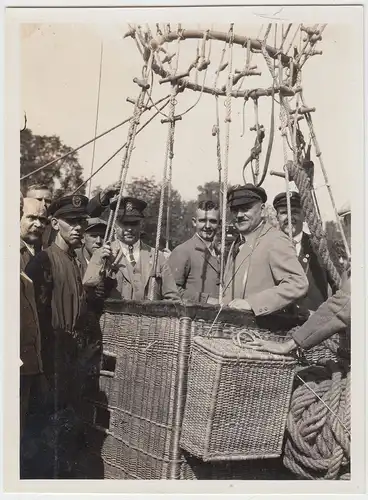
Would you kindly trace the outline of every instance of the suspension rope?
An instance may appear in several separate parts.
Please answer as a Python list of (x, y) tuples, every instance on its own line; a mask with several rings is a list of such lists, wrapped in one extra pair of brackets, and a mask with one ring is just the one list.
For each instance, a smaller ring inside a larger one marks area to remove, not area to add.
[(222, 220), (221, 249), (220, 277), (219, 300), (221, 306), (223, 303), (224, 282), (225, 252), (226, 226), (226, 213), (227, 205), (226, 201), (227, 197), (228, 181), (229, 150), (230, 146), (230, 135), (231, 113), (231, 106), (233, 79), (232, 69), (233, 63), (233, 25), (232, 23), (229, 32), (229, 49), (230, 53), (229, 62), (229, 67), (226, 91), (226, 99), (225, 103), (226, 109), (225, 125), (226, 129), (225, 136), (225, 148), (224, 165), (223, 188)]
[(177, 91), (178, 91), (177, 85), (172, 84), (171, 90), (171, 94), (169, 103), (170, 107), (169, 112), (168, 133), (165, 154), (163, 174), (160, 197), (159, 210), (157, 224), (156, 241), (155, 246), (153, 267), (154, 271), (153, 281), (150, 283), (149, 296), (149, 300), (153, 300), (155, 296), (158, 275), (157, 271), (157, 267), (159, 255), (159, 249), (162, 225), (164, 205), (164, 198), (167, 181), (167, 170), (168, 164), (172, 165), (174, 140), (175, 120), (175, 111)]
[[(135, 105), (133, 118), (129, 127), (127, 144), (120, 172), (119, 179), (121, 183), (116, 206), (112, 219), (111, 224), (107, 226), (104, 241), (110, 243), (112, 239), (115, 226), (125, 186), (126, 179), (130, 161), (139, 122), (144, 109), (143, 105), (148, 86), (147, 82), (148, 76), (147, 66), (149, 68), (147, 62), (144, 66), (144, 81), (140, 84), (141, 90)], [(150, 57), (152, 59), (152, 51)]]
[[(132, 115), (121, 122), (102, 133), (86, 142), (74, 149), (55, 159), (27, 174), (21, 177), (20, 180), (21, 181), (26, 179), (42, 170), (51, 166), (59, 161), (64, 160), (64, 159), (97, 140), (127, 123), (131, 121), (134, 115)], [(155, 106), (156, 105), (169, 98), (169, 95), (168, 95), (155, 102)], [(149, 106), (143, 110), (144, 112), (148, 111), (154, 106)]]
[[(93, 173), (91, 177), (93, 177), (103, 169), (115, 156), (127, 146), (127, 142), (125, 142), (122, 146), (117, 149), (99, 168)], [(158, 115), (160, 110), (167, 106), (170, 100), (166, 100), (168, 101), (144, 123), (141, 127), (137, 129), (136, 136)], [(76, 188), (72, 194), (76, 194), (83, 186), (89, 182), (90, 178), (88, 178)], [(167, 99), (170, 97), (168, 96), (165, 98)]]
[[(94, 135), (95, 139), (97, 135), (98, 121), (99, 117), (100, 97), (101, 85), (102, 73), (103, 51), (103, 42), (101, 42), (100, 56), (99, 71), (98, 90), (97, 94), (96, 115), (95, 124)], [(90, 197), (91, 191), (92, 181), (92, 177), (94, 165), (95, 155), (95, 151), (96, 141), (94, 141), (93, 143), (92, 162), (91, 161), (90, 179), (88, 197)]]

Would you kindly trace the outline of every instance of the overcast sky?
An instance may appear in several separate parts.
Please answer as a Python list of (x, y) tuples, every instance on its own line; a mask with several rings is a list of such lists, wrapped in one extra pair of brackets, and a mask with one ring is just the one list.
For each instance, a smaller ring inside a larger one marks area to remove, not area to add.
[[(80, 24), (24, 25), (21, 48), (22, 62), (22, 107), (27, 112), (28, 126), (35, 134), (58, 135), (65, 144), (74, 148), (93, 137), (94, 133), (101, 43), (103, 43), (103, 57), (98, 132), (102, 132), (132, 114), (133, 106), (125, 101), (127, 97), (136, 98), (140, 89), (131, 81), (142, 74), (142, 59), (133, 40), (129, 38), (122, 39), (129, 26)], [(336, 203), (340, 206), (351, 198), (354, 164), (360, 160), (362, 152), (356, 150), (353, 125), (356, 112), (351, 105), (350, 98), (360, 86), (360, 61), (355, 55), (361, 51), (361, 35), (354, 25), (335, 25), (327, 25), (318, 48), (323, 51), (323, 55), (310, 58), (303, 68), (302, 84), (306, 103), (317, 110), (312, 116), (322, 155)], [(185, 199), (196, 198), (198, 185), (217, 178), (216, 141), (211, 133), (215, 120), (215, 98), (204, 93), (197, 105), (176, 124), (173, 169), (173, 185)], [(161, 181), (166, 146), (167, 126), (157, 117), (137, 138), (129, 169), (128, 178), (146, 176)], [(245, 134), (242, 138), (243, 100), (233, 98), (229, 166), (229, 182), (242, 183), (242, 166), (254, 142), (254, 133), (248, 130), (254, 123), (253, 101), (249, 101), (245, 107)], [(96, 145), (94, 170), (126, 141), (128, 126), (124, 126), (98, 141)], [(254, 54), (251, 58), (263, 75), (247, 77), (243, 88), (270, 87), (272, 80), (261, 54)], [(324, 219), (334, 217), (318, 161), (313, 153), (316, 169), (317, 194)], [(118, 178), (122, 157), (121, 153), (93, 179), (92, 188), (97, 185), (104, 186)], [(283, 163), (282, 141), (279, 130), (279, 108), (276, 104), (276, 131), (270, 166), (270, 170), (281, 170)], [(271, 98), (259, 99), (259, 122), (265, 126), (266, 134), (261, 161), (262, 166), (267, 148), (270, 123)], [(186, 70), (196, 55), (197, 41), (189, 40), (180, 42), (179, 71)], [(212, 86), (224, 43), (213, 41), (211, 45), (210, 66), (206, 75), (206, 85)], [(183, 112), (198, 100), (200, 94), (187, 90), (178, 96), (176, 114)], [(270, 199), (285, 188), (284, 180), (269, 175), (264, 184)], [(92, 160), (92, 144), (79, 152), (79, 160), (83, 167), (85, 179), (89, 174)], [(262, 25), (234, 25), (235, 33), (256, 37)], [(168, 83), (160, 85), (156, 76), (151, 96), (156, 100), (169, 93)], [(235, 46), (233, 53), (233, 68), (241, 68), (244, 64), (245, 50)], [(222, 146), (224, 156), (224, 98), (220, 98), (220, 122)], [(185, 25), (181, 27), (206, 29), (212, 26)], [(172, 42), (169, 49), (172, 53), (178, 51), (177, 42)], [(227, 32), (228, 26), (214, 25), (214, 29)], [(301, 125), (307, 141), (309, 133), (303, 121)], [(203, 83), (204, 71), (198, 74), (198, 83)], [(221, 75), (221, 84), (226, 80), (226, 70)], [(272, 44), (273, 30), (268, 43)], [(147, 119), (143, 114), (141, 124)], [(193, 70), (190, 78), (196, 78)]]

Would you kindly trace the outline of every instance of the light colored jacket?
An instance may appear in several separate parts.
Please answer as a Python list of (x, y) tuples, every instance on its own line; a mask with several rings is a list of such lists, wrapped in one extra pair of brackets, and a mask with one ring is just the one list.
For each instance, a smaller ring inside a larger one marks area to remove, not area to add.
[[(256, 231), (252, 248), (245, 243), (238, 255), (234, 257), (234, 252), (236, 248), (236, 242), (234, 242), (230, 250), (224, 274), (224, 303), (228, 304), (232, 300), (236, 298), (243, 298), (247, 300), (256, 316), (266, 315), (283, 309), (289, 306), (299, 299), (305, 296), (308, 290), (308, 280), (297, 257), (294, 247), (286, 235), (266, 222)], [(245, 276), (247, 279), (238, 279)]]
[[(111, 246), (114, 261), (108, 275), (110, 279), (115, 280), (115, 284), (109, 294), (109, 297), (117, 299), (146, 300), (149, 298), (150, 286), (152, 286), (154, 271), (153, 267), (154, 261), (154, 249), (142, 242), (140, 244), (140, 257), (134, 269), (126, 257), (118, 241), (114, 241)], [(173, 277), (166, 259), (162, 252), (159, 251), (157, 269), (157, 285), (155, 289), (154, 301), (163, 299), (168, 300), (180, 301), (180, 297)], [(103, 279), (102, 271), (104, 267), (104, 261), (102, 258), (102, 248), (94, 252), (88, 265), (83, 280), (84, 287), (95, 287), (100, 284)]]

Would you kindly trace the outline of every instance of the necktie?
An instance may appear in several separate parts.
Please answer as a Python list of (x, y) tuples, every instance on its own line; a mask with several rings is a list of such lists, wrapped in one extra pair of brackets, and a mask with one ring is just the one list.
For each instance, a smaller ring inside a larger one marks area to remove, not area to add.
[(132, 266), (135, 267), (136, 263), (135, 258), (134, 260), (133, 247), (131, 244), (128, 248), (129, 254), (129, 259)]

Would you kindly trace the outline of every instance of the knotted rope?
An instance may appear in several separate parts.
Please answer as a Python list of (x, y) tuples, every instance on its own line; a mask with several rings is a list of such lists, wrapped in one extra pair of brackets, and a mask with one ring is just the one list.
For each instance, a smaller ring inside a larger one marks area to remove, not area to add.
[[(117, 204), (113, 214), (113, 216), (111, 211), (110, 214), (105, 234), (104, 243), (111, 242), (122, 198), (131, 157), (134, 147), (134, 143), (141, 116), (144, 110), (144, 99), (149, 86), (147, 83), (148, 78), (147, 61), (143, 68), (142, 73), (143, 78), (142, 82), (138, 80), (135, 80), (137, 84), (141, 87), (141, 91), (135, 104), (133, 116), (130, 125), (128, 133), (127, 144), (125, 151), (119, 176), (120, 188), (117, 200)], [(151, 60), (152, 56), (152, 52), (149, 57)]]
[(230, 138), (230, 132), (232, 95), (231, 95), (233, 84), (233, 75), (232, 71), (233, 61), (233, 25), (232, 23), (229, 32), (229, 69), (227, 81), (226, 96), (225, 107), (226, 105), (225, 128), (226, 126), (225, 141), (224, 170), (223, 183), (222, 223), (221, 234), (221, 250), (220, 275), (219, 298), (220, 306), (223, 302), (223, 295), (225, 259), (226, 220), (226, 218), (227, 202), (226, 204), (228, 185), (228, 168), (229, 160)]
[(312, 367), (305, 370), (297, 377), (301, 383), (293, 393), (287, 423), (287, 429), (284, 453), (284, 465), (295, 474), (304, 479), (346, 479), (349, 472), (350, 454), (350, 371), (346, 371), (342, 364), (331, 362), (325, 367)]
[[(154, 270), (154, 278), (157, 278), (157, 268), (159, 253), (159, 249), (162, 226), (164, 206), (164, 199), (167, 182), (167, 176), (168, 164), (170, 172), (172, 169), (172, 162), (174, 154), (173, 151), (174, 142), (175, 120), (175, 111), (177, 91), (177, 85), (172, 84), (169, 106), (169, 115), (168, 132), (165, 155), (163, 174), (160, 197), (159, 210), (157, 223), (157, 227), (155, 247), (153, 268)], [(157, 283), (156, 279), (153, 279), (149, 292), (149, 300), (154, 300)]]
[(317, 214), (312, 194), (310, 181), (306, 172), (294, 163), (290, 161), (285, 165), (285, 172), (286, 170), (295, 183), (300, 194), (303, 213), (311, 234), (311, 242), (314, 249), (320, 256), (326, 269), (336, 288), (340, 288), (341, 284), (341, 277), (331, 259), (328, 248), (326, 235), (321, 222)]

